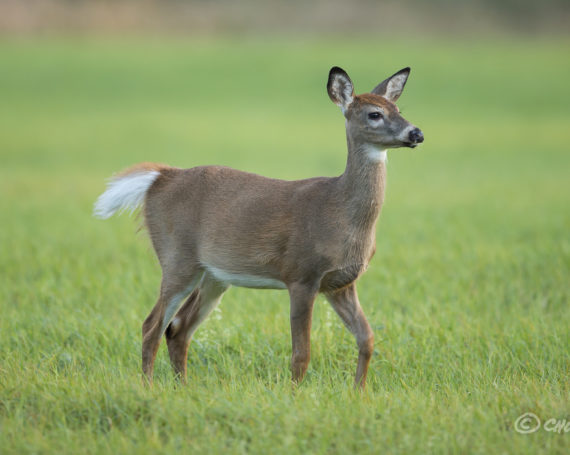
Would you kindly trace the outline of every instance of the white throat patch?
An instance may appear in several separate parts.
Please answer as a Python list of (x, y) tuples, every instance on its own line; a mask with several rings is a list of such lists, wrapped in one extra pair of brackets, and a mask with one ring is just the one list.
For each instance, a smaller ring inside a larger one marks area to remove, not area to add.
[(385, 149), (380, 149), (376, 147), (369, 145), (368, 145), (363, 150), (366, 155), (371, 161), (376, 162), (381, 162), (386, 163), (387, 161), (387, 150)]

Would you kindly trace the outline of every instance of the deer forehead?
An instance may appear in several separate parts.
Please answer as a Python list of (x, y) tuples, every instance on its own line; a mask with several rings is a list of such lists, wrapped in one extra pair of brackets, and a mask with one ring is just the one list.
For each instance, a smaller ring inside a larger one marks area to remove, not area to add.
[(350, 107), (357, 110), (361, 109), (367, 105), (373, 105), (377, 106), (381, 108), (388, 113), (395, 112), (399, 112), (397, 106), (393, 103), (381, 96), (369, 93), (359, 95), (355, 96), (354, 101)]

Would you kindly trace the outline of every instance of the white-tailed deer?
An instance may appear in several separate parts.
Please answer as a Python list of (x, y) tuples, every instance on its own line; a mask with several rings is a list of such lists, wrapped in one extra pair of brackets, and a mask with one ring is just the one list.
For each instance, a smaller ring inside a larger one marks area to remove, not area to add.
[(422, 132), (403, 118), (395, 104), (405, 86), (410, 70), (405, 68), (388, 78), (367, 94), (355, 95), (350, 77), (341, 69), (335, 66), (330, 72), (327, 87), (330, 99), (341, 108), (346, 120), (348, 155), (346, 169), (342, 175), (332, 178), (320, 177), (295, 181), (278, 180), (219, 166), (207, 166), (184, 169), (149, 163), (137, 165), (112, 178), (107, 189), (96, 202), (94, 212), (99, 218), (108, 218), (116, 212), (144, 205), (144, 219), (162, 269), (162, 280), (158, 301), (142, 325), (142, 369), (147, 378), (152, 381), (153, 367), (161, 336), (165, 335), (172, 364), (176, 373), (185, 380), (188, 348), (192, 336), (200, 324), (216, 306), (230, 285), (254, 288), (288, 289), (290, 299), (290, 317), (292, 341), (292, 378), (295, 384), (304, 378), (310, 358), (310, 334), (313, 304), (318, 293), (323, 293), (356, 339), (359, 352), (354, 385), (364, 387), (369, 363), (373, 350), (373, 333), (360, 306), (356, 289), (356, 280), (365, 270), (375, 251), (375, 228), (384, 197), (386, 173), (386, 148), (413, 147), (424, 140)]

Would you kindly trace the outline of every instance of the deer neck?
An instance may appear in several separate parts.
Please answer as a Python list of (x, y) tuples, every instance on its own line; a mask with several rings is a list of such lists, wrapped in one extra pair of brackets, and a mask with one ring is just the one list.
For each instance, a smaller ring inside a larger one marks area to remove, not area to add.
[(384, 198), (386, 178), (386, 151), (358, 141), (347, 134), (348, 155), (346, 169), (340, 178), (342, 189), (342, 196), (346, 204), (347, 210), (355, 224), (363, 228), (373, 228), (379, 215)]

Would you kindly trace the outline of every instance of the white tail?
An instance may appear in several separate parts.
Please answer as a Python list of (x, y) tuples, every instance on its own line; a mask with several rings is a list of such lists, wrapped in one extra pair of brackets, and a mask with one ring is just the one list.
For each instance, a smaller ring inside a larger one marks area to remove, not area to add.
[(358, 346), (358, 360), (354, 384), (363, 388), (373, 350), (373, 334), (360, 305), (356, 289), (356, 280), (366, 269), (375, 249), (376, 222), (383, 202), (386, 176), (386, 150), (401, 147), (415, 147), (423, 141), (422, 131), (402, 117), (395, 103), (402, 92), (410, 71), (405, 68), (383, 81), (370, 93), (356, 95), (350, 78), (341, 68), (331, 68), (327, 88), (331, 100), (340, 107), (345, 117), (348, 151), (347, 165), (343, 174), (334, 178), (320, 177), (295, 181), (276, 180), (219, 166), (209, 166), (181, 169), (147, 163), (131, 168), (111, 181), (107, 190), (96, 203), (95, 214), (104, 219), (121, 210), (134, 209), (144, 203), (145, 223), (162, 269), (162, 281), (157, 303), (143, 324), (142, 361), (144, 374), (151, 380), (156, 355), (161, 337), (165, 334), (172, 365), (182, 379), (186, 376), (188, 346), (193, 333), (220, 301), (229, 286), (288, 289), (290, 298), (290, 316), (292, 343), (291, 367), (293, 381), (303, 380), (310, 358), (310, 331), (313, 305), (318, 292), (323, 293), (355, 338)]
[(158, 170), (141, 170), (133, 173), (125, 174), (114, 177), (110, 179), (106, 190), (97, 200), (94, 207), (94, 216), (102, 219), (106, 219), (118, 212), (122, 212), (128, 209), (131, 213), (136, 209), (141, 206), (148, 190), (160, 174)]

